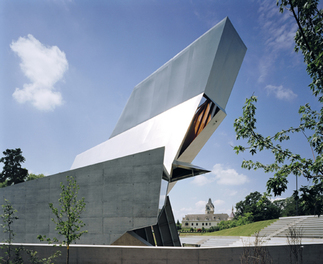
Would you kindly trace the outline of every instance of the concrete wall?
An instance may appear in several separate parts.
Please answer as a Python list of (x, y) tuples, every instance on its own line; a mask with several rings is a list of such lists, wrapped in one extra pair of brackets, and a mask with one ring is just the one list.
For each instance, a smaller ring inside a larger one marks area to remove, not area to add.
[[(0, 189), (1, 205), (4, 198), (9, 200), (17, 211), (18, 218), (12, 227), (16, 235), (13, 242), (20, 243), (39, 243), (36, 236), (41, 235), (59, 238), (55, 229), (55, 225), (50, 219), (54, 216), (49, 207), (48, 203), (53, 203), (55, 207), (59, 206), (58, 201), (61, 191), (60, 182), (66, 183), (66, 175), (74, 176), (80, 188), (78, 198), (85, 197), (86, 209), (81, 218), (87, 226), (83, 228), (89, 232), (83, 235), (77, 243), (84, 244), (96, 244), (107, 245), (112, 243), (127, 231), (134, 229), (156, 224), (157, 220), (159, 197), (163, 167), (164, 147), (149, 151), (73, 170), (60, 173), (43, 178)], [(7, 239), (4, 233), (0, 232), (0, 241)]]
[[(132, 247), (110, 246), (89, 246), (73, 245), (70, 249), (70, 264), (80, 263), (84, 264), (89, 263), (104, 264), (102, 263), (127, 264), (141, 264), (145, 263), (168, 264), (235, 264), (240, 264), (240, 258), (246, 248), (240, 247), (210, 248), (199, 248), (157, 247)], [(323, 255), (323, 244), (314, 244), (310, 245), (304, 245), (303, 250), (303, 263), (310, 264), (322, 263)], [(297, 262), (290, 262), (290, 251), (289, 246), (268, 246), (262, 248), (268, 251), (272, 259), (273, 263), (278, 264), (295, 263)], [(65, 248), (46, 246), (25, 246), (26, 248), (38, 251), (40, 257), (47, 257), (56, 251), (61, 249), (62, 255), (60, 258), (56, 259), (55, 263), (64, 263), (66, 256)], [(253, 247), (247, 248), (252, 251)]]

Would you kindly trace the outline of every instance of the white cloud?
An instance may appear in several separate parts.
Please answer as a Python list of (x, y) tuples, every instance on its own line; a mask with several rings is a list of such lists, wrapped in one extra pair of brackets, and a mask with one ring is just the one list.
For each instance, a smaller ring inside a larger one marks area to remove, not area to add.
[(204, 175), (198, 175), (200, 176), (195, 176), (193, 180), (192, 179), (191, 183), (196, 185), (201, 186), (208, 184), (214, 181), (215, 180), (214, 177), (212, 179), (209, 175), (208, 177)]
[(249, 182), (249, 180), (247, 176), (243, 174), (239, 174), (236, 170), (230, 168), (224, 169), (221, 164), (215, 164), (211, 173), (215, 175), (215, 182), (216, 180), (217, 184), (226, 185), (241, 185), (247, 182)]
[(201, 200), (197, 202), (196, 201), (195, 206), (196, 210), (200, 212), (200, 211), (204, 211), (205, 210), (205, 206), (207, 202), (202, 200)]
[(279, 86), (267, 85), (265, 88), (266, 91), (267, 89), (267, 94), (274, 94), (276, 97), (277, 98), (281, 100), (285, 100), (290, 101), (296, 98), (297, 96), (291, 89), (285, 88), (281, 85)]
[(260, 83), (265, 81), (267, 76), (271, 72), (274, 67), (273, 66), (280, 57), (282, 53), (286, 54), (286, 50), (290, 52), (290, 54), (294, 54), (293, 50), (294, 42), (294, 36), (297, 29), (297, 25), (286, 10), (282, 15), (279, 11), (275, 3), (271, 0), (260, 0), (260, 7), (258, 11), (259, 17), (258, 16), (259, 25), (261, 29), (262, 33), (261, 37), (264, 42), (266, 49), (264, 53), (260, 58), (258, 66), (259, 74), (258, 82)]
[(216, 206), (224, 205), (225, 203), (225, 201), (221, 200), (218, 199), (218, 200), (213, 201), (213, 204)]
[(57, 106), (61, 105), (63, 101), (61, 93), (56, 91), (54, 85), (63, 78), (64, 73), (68, 70), (68, 62), (64, 53), (56, 46), (47, 47), (31, 35), (30, 34), (26, 37), (20, 37), (16, 42), (12, 42), (10, 46), (13, 51), (19, 56), (21, 60), (20, 67), (26, 77), (28, 77), (31, 82), (32, 83), (24, 84), (22, 89), (17, 88), (13, 94), (15, 100), (20, 103), (30, 102), (35, 107), (40, 110), (46, 110), (44, 111), (52, 110)]
[(213, 168), (211, 173), (210, 174), (195, 176), (191, 183), (197, 185), (197, 186), (201, 186), (215, 182), (218, 184), (223, 185), (241, 185), (247, 182), (249, 182), (249, 180), (247, 176), (243, 174), (239, 174), (236, 170), (229, 168), (223, 168), (221, 164), (215, 164)]
[(233, 196), (237, 195), (238, 191), (234, 190), (230, 191), (228, 194), (229, 196)]
[(267, 56), (265, 55), (260, 58), (258, 64), (258, 69), (259, 73), (258, 82), (261, 83), (265, 81), (267, 76), (270, 71), (270, 70), (275, 62), (275, 55), (270, 54)]
[(188, 214), (204, 214), (205, 212), (205, 206), (207, 202), (208, 201), (204, 201), (200, 200), (194, 204), (194, 207), (183, 207), (179, 210), (178, 210), (174, 213), (181, 218), (177, 220), (179, 220), (181, 221), (184, 216)]
[(288, 50), (292, 48), (294, 44), (294, 36), (297, 29), (297, 25), (290, 16), (287, 11), (282, 14), (279, 12), (278, 8), (274, 2), (270, 0), (260, 1), (260, 7), (258, 11), (259, 15), (259, 22), (262, 29), (264, 33), (264, 37), (267, 47), (273, 51)]

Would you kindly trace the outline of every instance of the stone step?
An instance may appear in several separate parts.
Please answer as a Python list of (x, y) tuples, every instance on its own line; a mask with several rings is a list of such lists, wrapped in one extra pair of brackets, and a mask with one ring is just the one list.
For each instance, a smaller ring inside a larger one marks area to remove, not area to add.
[(301, 232), (302, 237), (323, 237), (323, 218), (319, 218), (314, 216), (300, 216), (298, 217), (287, 217), (281, 218), (269, 226), (260, 231), (259, 234), (260, 237), (286, 237), (289, 232), (289, 228), (293, 228)]

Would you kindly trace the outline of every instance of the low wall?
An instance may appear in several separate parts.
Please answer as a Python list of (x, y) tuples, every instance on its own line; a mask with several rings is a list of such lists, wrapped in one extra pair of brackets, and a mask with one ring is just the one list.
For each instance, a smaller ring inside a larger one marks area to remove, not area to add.
[[(168, 264), (212, 264), (241, 263), (240, 258), (246, 249), (253, 251), (254, 247), (245, 248), (241, 247), (203, 248), (153, 247), (139, 247), (111, 246), (71, 245), (70, 250), (70, 264), (83, 263), (81, 264), (92, 263), (101, 264), (105, 263), (122, 264), (141, 264), (145, 263)], [(304, 245), (302, 249), (303, 263), (309, 264), (316, 263), (322, 263), (323, 255), (323, 244), (313, 244), (311, 245)], [(50, 245), (32, 244), (24, 244), (23, 246), (28, 249), (34, 250), (38, 252), (39, 257), (46, 257), (61, 249), (62, 255), (56, 259), (55, 263), (65, 263), (66, 251), (66, 247), (54, 247)], [(290, 248), (287, 244), (286, 246), (269, 246), (263, 247), (270, 255), (274, 263), (290, 263)], [(0, 250), (2, 257), (4, 254)]]

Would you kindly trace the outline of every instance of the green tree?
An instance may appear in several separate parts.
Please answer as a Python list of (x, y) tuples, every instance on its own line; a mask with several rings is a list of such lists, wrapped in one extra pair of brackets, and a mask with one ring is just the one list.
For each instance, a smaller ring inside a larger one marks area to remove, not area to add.
[(176, 225), (177, 230), (181, 230), (182, 228), (182, 226), (180, 222), (178, 221), (180, 220), (177, 220)]
[(3, 232), (8, 234), (8, 239), (5, 240), (6, 245), (4, 245), (0, 248), (5, 251), (6, 257), (1, 257), (0, 255), (0, 260), (7, 264), (20, 264), (24, 263), (23, 260), (22, 253), (25, 253), (25, 257), (29, 257), (29, 263), (34, 264), (52, 264), (52, 260), (57, 257), (61, 255), (60, 251), (55, 252), (54, 254), (47, 258), (39, 259), (37, 255), (37, 251), (30, 250), (25, 248), (21, 246), (15, 248), (15, 254), (12, 254), (12, 249), (11, 251), (12, 244), (15, 234), (12, 228), (12, 224), (19, 219), (16, 215), (17, 214), (17, 210), (13, 208), (10, 202), (4, 198), (5, 204), (2, 205), (3, 213), (0, 217), (1, 217), (3, 224), (0, 225), (3, 227)]
[(23, 182), (27, 177), (28, 173), (28, 169), (21, 168), (21, 162), (22, 164), (25, 160), (26, 159), (22, 156), (22, 152), (20, 148), (15, 148), (17, 149), (8, 149), (2, 153), (5, 155), (0, 160), (0, 162), (4, 163), (3, 171), (0, 174), (0, 183), (5, 183), (6, 181), (7, 186)]
[[(244, 160), (241, 167), (249, 169), (262, 169), (267, 173), (269, 172), (274, 173), (274, 177), (270, 178), (267, 183), (267, 190), (269, 193), (273, 192), (275, 196), (280, 195), (287, 189), (288, 177), (291, 173), (297, 176), (295, 177), (303, 176), (310, 180), (313, 186), (301, 188), (305, 199), (307, 198), (306, 193), (312, 191), (313, 194), (319, 194), (323, 192), (322, 186), (323, 166), (323, 108), (314, 111), (309, 104), (299, 107), (300, 121), (299, 127), (292, 127), (288, 129), (284, 129), (271, 136), (265, 136), (256, 132), (256, 125), (257, 121), (255, 117), (257, 97), (253, 96), (247, 99), (243, 109), (243, 115), (235, 120), (234, 125), (237, 139), (247, 139), (247, 146), (238, 146), (234, 147), (237, 154), (247, 150), (253, 155), (264, 150), (268, 150), (273, 154), (275, 161), (269, 165), (258, 161)], [(286, 10), (292, 14), (298, 26), (298, 29), (295, 36), (295, 52), (301, 51), (304, 57), (304, 61), (307, 66), (307, 72), (313, 81), (308, 85), (312, 91), (314, 96), (318, 99), (319, 104), (323, 104), (323, 11), (318, 9), (318, 0), (277, 0), (280, 12), (284, 12)], [(303, 133), (313, 152), (313, 158), (308, 158), (301, 155), (281, 146), (281, 142), (289, 140), (292, 133)], [(323, 208), (322, 203), (313, 202), (311, 210), (315, 207), (315, 213), (321, 215)], [(319, 201), (319, 196), (316, 196), (314, 200)]]
[(281, 211), (281, 215), (279, 215), (283, 217), (292, 216), (296, 216), (296, 204), (294, 196), (292, 196), (287, 198), (279, 200), (275, 200), (273, 203), (278, 207), (279, 207)]
[(212, 232), (222, 230), (240, 226), (248, 224), (253, 222), (253, 217), (252, 213), (245, 213), (243, 216), (241, 215), (232, 220), (223, 220), (218, 223), (217, 226), (213, 226), (207, 230), (209, 231), (207, 232)]
[(304, 186), (300, 188), (301, 193), (302, 193), (299, 199), (299, 206), (300, 214), (305, 215), (320, 215), (323, 211), (323, 183), (321, 180), (321, 182), (310, 187)]
[[(235, 219), (237, 220), (241, 218), (239, 217), (243, 217), (251, 214), (252, 216), (253, 221), (259, 221), (273, 219), (278, 218), (280, 215), (280, 208), (271, 202), (265, 194), (263, 195), (256, 191), (251, 193), (245, 197), (245, 200), (241, 201), (236, 204), (236, 208)], [(250, 217), (249, 220), (251, 219)]]
[(0, 261), (1, 260), (5, 261), (5, 263), (11, 263), (10, 258), (11, 260), (11, 248), (12, 242), (15, 234), (13, 231), (12, 226), (13, 222), (19, 218), (16, 216), (17, 210), (14, 209), (9, 201), (5, 199), (5, 203), (6, 204), (2, 205), (3, 212), (0, 216), (3, 222), (4, 223), (0, 225), (3, 227), (3, 232), (8, 234), (8, 239), (4, 241), (8, 244), (2, 247), (2, 249), (6, 249), (5, 255), (6, 253), (6, 258), (4, 258), (0, 257)]
[(45, 175), (44, 174), (40, 174), (36, 175), (38, 174), (29, 173), (27, 179), (26, 177), (26, 181), (29, 181), (45, 177)]
[[(85, 233), (87, 233), (87, 230), (80, 231), (85, 225), (83, 221), (79, 219), (81, 214), (85, 209), (84, 196), (81, 200), (77, 200), (77, 196), (79, 188), (73, 176), (67, 176), (67, 186), (60, 182), (61, 192), (59, 200), (60, 209), (54, 207), (54, 205), (50, 202), (49, 206), (55, 216), (52, 220), (56, 225), (56, 229), (58, 233), (64, 237), (62, 244), (66, 246), (66, 263), (69, 264), (69, 245), (74, 241), (78, 240)], [(46, 236), (41, 236), (41, 235), (37, 237), (41, 240), (45, 240)], [(58, 242), (58, 239), (54, 238), (53, 239), (54, 242)], [(51, 242), (51, 239), (47, 239), (48, 242)]]
[(7, 181), (4, 181), (2, 184), (0, 181), (0, 188), (6, 187), (7, 185)]

